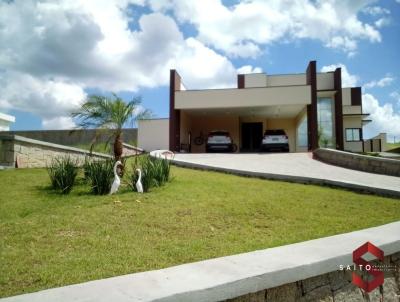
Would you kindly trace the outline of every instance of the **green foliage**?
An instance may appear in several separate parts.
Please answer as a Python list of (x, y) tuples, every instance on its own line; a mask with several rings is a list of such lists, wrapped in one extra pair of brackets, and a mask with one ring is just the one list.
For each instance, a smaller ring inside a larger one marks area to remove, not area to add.
[(153, 158), (147, 155), (136, 157), (132, 165), (132, 171), (129, 175), (129, 182), (132, 189), (136, 192), (136, 183), (140, 174), (135, 170), (140, 169), (142, 173), (142, 178), (141, 180), (143, 187), (144, 192), (148, 192), (150, 188), (154, 187), (158, 187), (163, 185), (170, 180), (170, 163), (168, 160), (164, 159)]
[(318, 145), (321, 147), (326, 148), (332, 145), (331, 139), (327, 137), (324, 133), (324, 128), (321, 126), (319, 126), (318, 129), (318, 135), (317, 133), (318, 141)]
[(110, 158), (106, 160), (102, 160), (94, 161), (86, 160), (84, 164), (84, 176), (86, 180), (91, 186), (92, 192), (97, 195), (104, 195), (109, 193), (114, 177), (113, 168), (114, 162)]
[(100, 142), (96, 142), (92, 143), (88, 143), (76, 144), (70, 146), (81, 149), (99, 153), (112, 154), (112, 146), (110, 143)]
[[(118, 145), (121, 146), (122, 142), (121, 136), (123, 126), (131, 122), (132, 126), (137, 120), (150, 117), (152, 116), (152, 112), (147, 109), (141, 109), (141, 97), (134, 98), (131, 102), (126, 102), (115, 94), (111, 97), (96, 95), (90, 95), (77, 112), (72, 113), (72, 117), (76, 119), (77, 123), (80, 128), (96, 128), (97, 132), (93, 142), (92, 143), (90, 149), (92, 151), (98, 138), (104, 133), (104, 129), (112, 129), (112, 134), (107, 138), (106, 146), (114, 138), (114, 145)], [(120, 158), (120, 154), (117, 155), (114, 148), (114, 154), (116, 158)]]
[[(45, 169), (9, 169), (0, 171), (0, 297), (9, 296), (115, 276), (163, 268), (181, 264), (279, 246), (353, 231), (400, 220), (400, 200), (324, 187), (242, 177), (221, 173), (171, 167), (171, 177), (175, 180), (163, 188), (154, 188), (151, 193), (141, 195), (123, 190), (117, 197), (122, 203), (115, 203), (112, 197), (87, 194), (88, 185), (78, 181), (69, 195), (49, 194), (47, 188), (49, 179)], [(130, 158), (126, 165), (130, 168), (134, 158)]]
[(51, 185), (53, 189), (58, 191), (63, 194), (69, 194), (72, 189), (73, 188), (78, 171), (77, 164), (69, 157), (65, 157), (61, 158), (57, 158), (53, 159), (50, 165), (47, 169), (51, 181)]

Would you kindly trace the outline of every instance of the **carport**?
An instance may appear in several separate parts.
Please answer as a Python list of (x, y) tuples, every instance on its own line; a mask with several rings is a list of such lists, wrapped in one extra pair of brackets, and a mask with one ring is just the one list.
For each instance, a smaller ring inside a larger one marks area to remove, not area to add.
[(290, 152), (298, 152), (307, 150), (307, 135), (307, 124), (306, 109), (305, 105), (288, 105), (284, 106), (266, 106), (235, 108), (190, 109), (180, 111), (180, 133), (181, 149), (187, 150), (193, 153), (201, 153), (205, 152), (205, 144), (208, 133), (214, 130), (224, 130), (228, 131), (233, 141), (237, 146), (237, 152), (258, 152), (264, 132), (268, 129), (283, 129), (288, 136), (289, 142)]
[(305, 84), (264, 87), (250, 87), (251, 81), (257, 86), (257, 77), (265, 77), (265, 74), (247, 75), (247, 87), (238, 88), (193, 90), (186, 90), (182, 84), (179, 75), (173, 70), (171, 76), (170, 115), (170, 145), (175, 146), (175, 150), (184, 150), (194, 153), (205, 153), (205, 144), (208, 133), (214, 130), (224, 130), (228, 131), (239, 152), (258, 152), (263, 135), (266, 129), (283, 129), (288, 136), (290, 152), (308, 151), (308, 144), (307, 105), (311, 105), (311, 90), (310, 85), (306, 85), (305, 75), (285, 76), (286, 81), (297, 81)]

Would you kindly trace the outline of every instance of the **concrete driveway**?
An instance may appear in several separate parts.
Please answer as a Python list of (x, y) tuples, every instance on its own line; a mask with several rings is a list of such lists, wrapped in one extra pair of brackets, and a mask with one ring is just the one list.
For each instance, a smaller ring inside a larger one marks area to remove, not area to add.
[(175, 161), (178, 165), (216, 170), (225, 171), (237, 174), (250, 175), (271, 179), (278, 179), (299, 182), (307, 182), (319, 184), (325, 184), (352, 189), (363, 190), (385, 195), (400, 197), (400, 177), (382, 175), (348, 169), (328, 164), (312, 159), (312, 153), (280, 153), (248, 154), (215, 154), (205, 153), (203, 154), (176, 154)]

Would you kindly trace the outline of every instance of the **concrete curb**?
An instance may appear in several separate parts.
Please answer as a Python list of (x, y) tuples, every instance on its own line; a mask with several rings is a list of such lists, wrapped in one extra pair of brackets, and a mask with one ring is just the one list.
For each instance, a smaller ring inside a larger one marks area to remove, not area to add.
[(369, 241), (384, 251), (386, 257), (400, 251), (400, 221), (381, 226), (348, 233), (257, 251), (181, 265), (164, 269), (115, 277), (41, 291), (35, 293), (0, 299), (3, 302), (48, 302), (53, 301), (64, 302), (69, 301), (82, 302), (135, 301), (191, 301), (195, 302), (220, 301), (294, 282), (338, 270), (340, 265), (352, 265), (352, 252), (361, 245)]
[(307, 184), (311, 184), (341, 188), (363, 193), (370, 193), (382, 196), (400, 198), (400, 191), (374, 187), (342, 181), (324, 179), (320, 178), (299, 176), (279, 174), (260, 172), (248, 171), (236, 169), (220, 167), (183, 161), (183, 160), (172, 159), (171, 163), (177, 166), (188, 168), (212, 171), (220, 172), (237, 175), (239, 176), (252, 177), (264, 179), (284, 181), (289, 182)]

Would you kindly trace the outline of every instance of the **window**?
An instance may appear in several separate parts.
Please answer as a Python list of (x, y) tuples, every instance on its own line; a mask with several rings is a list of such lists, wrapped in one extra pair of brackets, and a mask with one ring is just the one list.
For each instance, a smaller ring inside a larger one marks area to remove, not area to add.
[(346, 128), (346, 141), (360, 141), (361, 139), (361, 129), (359, 128)]
[(319, 146), (324, 147), (333, 147), (335, 142), (334, 121), (334, 106), (333, 102), (331, 98), (318, 98), (317, 107), (318, 129), (318, 134)]
[(297, 143), (298, 147), (308, 147), (308, 136), (307, 115), (304, 115), (304, 116), (297, 128)]

